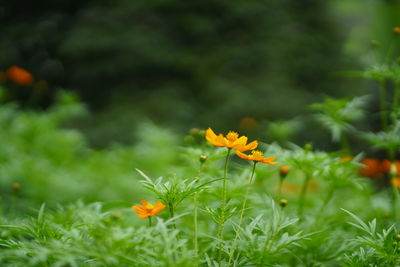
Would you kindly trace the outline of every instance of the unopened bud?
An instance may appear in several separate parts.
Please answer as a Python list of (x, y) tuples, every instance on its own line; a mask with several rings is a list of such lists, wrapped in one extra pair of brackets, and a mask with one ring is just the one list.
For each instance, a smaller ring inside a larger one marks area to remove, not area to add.
[(282, 180), (283, 179), (286, 177), (290, 170), (289, 166), (285, 165), (283, 167), (282, 165), (279, 169), (279, 173)]
[(194, 135), (198, 134), (199, 130), (198, 128), (192, 128), (189, 130), (189, 134)]
[(312, 151), (313, 149), (313, 144), (311, 143), (306, 143), (304, 146), (304, 150), (308, 151)]
[(22, 186), (18, 183), (13, 183), (12, 185), (12, 189), (15, 191), (19, 191), (21, 187)]
[(400, 234), (395, 234), (393, 237), (394, 240), (399, 241), (400, 241)]
[(288, 204), (288, 200), (284, 199), (281, 199), (279, 205), (283, 208), (287, 206)]
[(205, 155), (201, 155), (199, 158), (200, 162), (203, 163), (207, 160), (208, 157)]

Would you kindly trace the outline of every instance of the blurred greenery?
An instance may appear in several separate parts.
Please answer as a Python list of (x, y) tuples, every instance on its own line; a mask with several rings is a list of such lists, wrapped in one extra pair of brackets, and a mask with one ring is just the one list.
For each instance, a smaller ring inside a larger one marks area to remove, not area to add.
[[(47, 91), (33, 99), (25, 92), (18, 95), (19, 102), (32, 106), (48, 107), (61, 87), (77, 91), (84, 101), (94, 108), (93, 117), (89, 120), (83, 120), (77, 126), (84, 130), (93, 145), (102, 146), (116, 140), (126, 143), (131, 142), (129, 132), (135, 131), (142, 117), (150, 118), (157, 123), (183, 130), (193, 127), (205, 127), (211, 124), (226, 130), (239, 123), (243, 117), (252, 117), (259, 121), (272, 121), (292, 118), (304, 110), (304, 106), (319, 100), (326, 94), (333, 96), (351, 96), (363, 91), (357, 81), (344, 78), (337, 72), (352, 69), (359, 69), (364, 59), (357, 58), (368, 50), (369, 34), (374, 35), (383, 44), (397, 17), (390, 18), (373, 11), (369, 7), (394, 5), (375, 0), (368, 5), (355, 1), (324, 1), (310, 0), (299, 2), (294, 0), (244, 1), (197, 1), (183, 2), (174, 0), (152, 1), (68, 1), (32, 3), (28, 1), (7, 1), (1, 5), (0, 16), (4, 22), (0, 30), (0, 34), (5, 37), (0, 40), (0, 67), (4, 69), (11, 65), (20, 65), (33, 73), (37, 80), (46, 80), (49, 85)], [(370, 23), (362, 21), (371, 18), (387, 23), (380, 28), (381, 36), (369, 30), (361, 36), (354, 36), (352, 31), (362, 26), (364, 31)], [(354, 42), (358, 42), (357, 50), (347, 49)]]

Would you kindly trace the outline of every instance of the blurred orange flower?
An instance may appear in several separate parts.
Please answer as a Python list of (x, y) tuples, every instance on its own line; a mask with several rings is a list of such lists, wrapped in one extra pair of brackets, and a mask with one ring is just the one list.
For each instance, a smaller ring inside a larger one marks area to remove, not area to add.
[(400, 26), (397, 26), (393, 28), (393, 33), (398, 34), (400, 34)]
[(244, 136), (239, 137), (239, 134), (235, 132), (231, 131), (225, 136), (224, 137), (222, 133), (217, 136), (211, 128), (206, 129), (206, 134), (205, 136), (207, 141), (211, 143), (213, 145), (219, 147), (226, 147), (234, 149), (241, 151), (246, 151), (254, 149), (258, 146), (258, 141), (254, 141), (252, 142), (247, 144), (248, 138)]
[(373, 178), (381, 178), (381, 173), (382, 175), (381, 169), (381, 165), (379, 160), (377, 159), (370, 158), (366, 158), (360, 161), (365, 166), (360, 169), (360, 172), (362, 176)]
[(239, 128), (242, 130), (247, 130), (252, 131), (256, 130), (259, 126), (258, 121), (253, 118), (249, 117), (245, 117), (241, 119), (239, 123)]
[(31, 85), (33, 82), (33, 77), (31, 73), (24, 69), (17, 66), (12, 66), (8, 68), (6, 72), (7, 78), (13, 82), (18, 85), (24, 86)]
[(398, 177), (393, 178), (391, 180), (391, 184), (395, 186), (396, 188), (400, 189), (400, 178)]
[(277, 159), (274, 157), (264, 157), (262, 152), (260, 151), (253, 150), (251, 155), (248, 155), (239, 151), (236, 151), (236, 153), (240, 158), (248, 160), (255, 161), (271, 165), (278, 164), (280, 163), (275, 162), (273, 161)]
[(131, 208), (138, 213), (138, 217), (142, 219), (145, 219), (149, 217), (157, 215), (160, 212), (166, 207), (163, 203), (159, 202), (159, 201), (153, 205), (148, 202), (145, 200), (141, 200), (142, 205), (135, 205)]
[(399, 175), (400, 173), (400, 161), (394, 161), (393, 163), (390, 161), (386, 159), (382, 161), (381, 166), (381, 171), (384, 173), (390, 173), (391, 171), (394, 172), (393, 175)]

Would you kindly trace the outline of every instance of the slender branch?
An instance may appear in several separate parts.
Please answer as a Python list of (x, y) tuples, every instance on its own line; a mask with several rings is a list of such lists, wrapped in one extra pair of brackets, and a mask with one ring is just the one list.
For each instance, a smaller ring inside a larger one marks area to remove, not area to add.
[(222, 193), (221, 214), (219, 226), (219, 230), (218, 235), (220, 242), (219, 240), (219, 244), (218, 261), (220, 267), (221, 265), (221, 259), (223, 240), (223, 233), (225, 221), (225, 213), (227, 197), (227, 178), (228, 160), (231, 152), (231, 148), (228, 148), (226, 157), (225, 161), (224, 172), (223, 184)]
[(311, 178), (312, 177), (308, 174), (306, 174), (306, 176), (304, 180), (301, 192), (299, 198), (299, 202), (298, 215), (300, 218), (303, 217), (304, 209), (304, 204), (307, 191), (309, 182)]
[[(252, 166), (252, 171), (248, 186), (245, 194), (243, 203), (240, 215), (239, 221), (236, 232), (235, 237), (233, 243), (234, 245), (239, 235), (239, 229), (242, 223), (248, 197), (248, 196), (253, 179), (257, 162), (258, 161), (254, 161), (253, 168)], [(234, 247), (233, 247), (230, 253), (228, 262), (227, 266), (229, 267), (231, 262), (233, 258), (232, 259), (235, 249)]]

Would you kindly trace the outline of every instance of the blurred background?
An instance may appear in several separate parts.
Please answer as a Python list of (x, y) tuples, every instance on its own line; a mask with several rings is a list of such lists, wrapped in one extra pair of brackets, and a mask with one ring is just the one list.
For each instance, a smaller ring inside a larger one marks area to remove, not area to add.
[[(334, 0), (330, 1), (310, 0), (272, 0), (258, 1), (192, 0), (188, 1), (166, 0), (139, 1), (121, 0), (93, 0), (1, 1), (0, 80), (4, 88), (1, 99), (2, 103), (17, 102), (23, 109), (46, 110), (54, 103), (59, 91), (66, 90), (75, 93), (88, 108), (89, 112), (68, 122), (67, 126), (81, 130), (92, 147), (102, 148), (114, 143), (133, 143), (139, 126), (148, 121), (182, 135), (193, 127), (204, 128), (211, 126), (219, 133), (232, 129), (267, 142), (288, 140), (301, 144), (312, 141), (321, 148), (328, 148), (329, 132), (311, 130), (315, 123), (306, 116), (309, 104), (320, 101), (326, 97), (352, 97), (358, 95), (376, 95), (376, 85), (346, 75), (347, 71), (361, 70), (384, 59), (394, 36), (392, 29), (400, 24), (400, 0)], [(17, 84), (7, 79), (7, 69), (15, 65), (31, 73), (33, 80)]]

